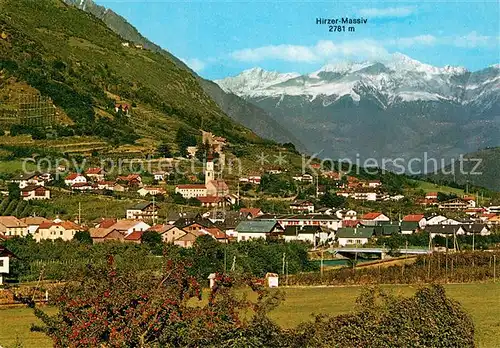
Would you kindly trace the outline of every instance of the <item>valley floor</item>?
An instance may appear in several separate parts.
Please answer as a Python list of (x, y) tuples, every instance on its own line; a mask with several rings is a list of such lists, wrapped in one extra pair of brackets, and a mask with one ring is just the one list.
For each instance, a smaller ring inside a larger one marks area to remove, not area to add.
[[(271, 313), (271, 317), (284, 327), (293, 327), (300, 323), (312, 319), (311, 314), (327, 313), (333, 315), (347, 313), (354, 309), (355, 299), (360, 293), (362, 287), (345, 286), (347, 287), (320, 287), (284, 288), (286, 295), (286, 300), (278, 309)], [(500, 283), (485, 283), (483, 284), (450, 284), (445, 286), (448, 295), (462, 304), (465, 309), (472, 317), (476, 326), (476, 342), (478, 347), (500, 347), (500, 318), (499, 314), (500, 302)], [(0, 309), (0, 347), (51, 347), (51, 341), (41, 334), (30, 332), (30, 324), (38, 322), (30, 309), (22, 308)], [(408, 296), (414, 293), (417, 287), (404, 285), (397, 286), (393, 285), (385, 287), (402, 296)]]

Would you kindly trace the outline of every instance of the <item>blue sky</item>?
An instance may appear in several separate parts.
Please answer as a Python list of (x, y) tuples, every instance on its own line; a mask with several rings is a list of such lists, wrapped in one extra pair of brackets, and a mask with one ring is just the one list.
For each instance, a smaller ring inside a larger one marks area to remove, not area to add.
[[(500, 62), (500, 6), (497, 1), (481, 2), (423, 1), (403, 3), (399, 2), (366, 1), (362, 2), (342, 1), (333, 2), (263, 1), (244, 2), (240, 1), (122, 0), (96, 0), (98, 4), (106, 6), (124, 17), (149, 39), (182, 59), (202, 76), (211, 79), (216, 79), (236, 75), (243, 70), (257, 66), (270, 70), (305, 73), (313, 71), (328, 63), (349, 60), (357, 61), (389, 59), (391, 53), (400, 52), (422, 62), (437, 66), (454, 65), (463, 66), (471, 70), (477, 70)], [(355, 25), (355, 32), (328, 32), (328, 25), (315, 24), (317, 17), (328, 18), (368, 18), (368, 23)]]

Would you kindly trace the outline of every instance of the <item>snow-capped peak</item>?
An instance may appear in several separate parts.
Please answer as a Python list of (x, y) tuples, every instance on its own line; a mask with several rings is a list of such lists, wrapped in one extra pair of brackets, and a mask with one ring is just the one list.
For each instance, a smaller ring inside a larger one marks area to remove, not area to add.
[[(277, 98), (282, 99), (286, 96), (295, 97), (301, 96), (311, 101), (319, 97), (325, 99), (325, 105), (333, 103), (344, 96), (349, 96), (356, 102), (369, 95), (371, 100), (377, 99), (382, 107), (387, 107), (392, 103), (417, 101), (441, 101), (445, 100), (457, 103), (468, 103), (478, 97), (487, 95), (492, 89), (497, 90), (498, 84), (492, 86), (491, 82), (496, 80), (485, 74), (470, 73), (463, 67), (451, 66), (437, 67), (420, 62), (400, 53), (396, 53), (379, 62), (343, 62), (328, 64), (313, 73), (302, 75), (295, 73), (283, 73), (267, 71), (260, 68), (249, 69), (236, 76), (214, 81), (224, 90), (246, 98)], [(336, 73), (334, 76), (321, 73)], [(500, 68), (498, 63), (494, 68)]]
[(271, 86), (299, 76), (301, 75), (297, 73), (281, 73), (273, 71), (267, 71), (259, 67), (255, 67), (244, 71), (236, 76), (226, 78), (222, 80), (214, 80), (223, 90), (237, 94), (248, 92), (255, 90), (264, 89)]
[(309, 75), (311, 77), (318, 77), (318, 74), (322, 72), (331, 72), (343, 74), (347, 73), (351, 73), (365, 68), (374, 64), (373, 62), (367, 62), (369, 61), (359, 63), (355, 62), (348, 61), (346, 62), (333, 63), (322, 66), (323, 67)]

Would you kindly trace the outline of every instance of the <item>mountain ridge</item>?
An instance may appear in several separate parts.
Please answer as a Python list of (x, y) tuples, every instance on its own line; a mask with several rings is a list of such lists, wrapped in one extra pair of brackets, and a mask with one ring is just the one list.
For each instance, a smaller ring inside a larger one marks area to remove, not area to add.
[[(324, 157), (373, 158), (402, 157), (407, 160), (424, 154), (445, 160), (486, 147), (500, 146), (500, 86), (500, 69), (495, 65), (471, 72), (464, 68), (447, 66), (440, 68), (419, 62), (402, 54), (396, 54), (390, 61), (353, 63), (345, 62), (334, 65), (329, 65), (310, 73), (284, 78), (286, 74), (255, 69), (246, 70), (238, 75), (215, 81), (226, 91), (234, 93), (271, 113), (278, 122), (289, 125), (292, 132), (314, 152), (321, 152)], [(277, 76), (274, 81), (268, 76)]]
[(190, 72), (198, 81), (206, 94), (215, 101), (220, 108), (231, 118), (241, 124), (251, 129), (259, 136), (282, 143), (292, 142), (299, 151), (308, 152), (307, 147), (285, 127), (277, 122), (269, 113), (255, 105), (246, 101), (237, 95), (232, 93), (227, 93), (211, 81), (205, 79), (200, 76), (181, 60), (163, 48), (147, 39), (131, 24), (124, 18), (112, 10), (103, 6), (97, 4), (91, 0), (62, 0), (66, 3), (84, 11), (91, 13), (101, 20), (112, 30), (119, 35), (125, 40), (142, 45), (146, 48), (159, 53), (163, 54), (173, 61), (177, 66)]

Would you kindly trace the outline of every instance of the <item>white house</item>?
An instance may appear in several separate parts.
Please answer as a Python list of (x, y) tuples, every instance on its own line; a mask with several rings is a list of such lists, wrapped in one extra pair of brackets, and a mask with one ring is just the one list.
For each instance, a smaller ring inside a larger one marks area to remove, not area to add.
[(154, 180), (159, 181), (164, 181), (168, 173), (164, 171), (158, 171), (153, 173)]
[(30, 186), (34, 185), (39, 186), (43, 186), (45, 185), (45, 181), (43, 179), (40, 174), (35, 173), (31, 173), (29, 174), (21, 174), (12, 179), (10, 182), (17, 183), (21, 189)]
[(386, 222), (390, 221), (390, 218), (380, 212), (374, 212), (365, 214), (361, 217), (361, 221), (364, 225), (371, 226), (377, 225), (378, 223), (382, 222)]
[(175, 188), (175, 193), (178, 193), (182, 195), (186, 199), (199, 197), (208, 195), (207, 194), (207, 189), (205, 185), (203, 184), (185, 184), (181, 185), (177, 185)]
[(315, 226), (323, 228), (325, 230), (335, 231), (341, 227), (341, 221), (336, 217), (332, 215), (322, 214), (307, 214), (303, 215), (284, 215), (276, 217), (277, 221), (284, 227), (291, 226), (296, 226), (300, 227), (307, 226)]
[(448, 219), (448, 218), (442, 215), (434, 215), (436, 216), (432, 216), (428, 218), (427, 217), (426, 225), (437, 225), (444, 221)]
[(27, 225), (20, 220), (14, 216), (0, 216), (0, 234), (7, 236), (26, 236), (28, 232)]
[(140, 220), (149, 219), (155, 220), (158, 218), (158, 214), (159, 206), (147, 201), (146, 203), (140, 203), (126, 210), (126, 219), (136, 219)]
[(373, 188), (377, 188), (381, 186), (381, 181), (379, 180), (371, 180), (373, 181), (368, 181), (368, 187)]
[(283, 236), (284, 228), (275, 220), (255, 220), (251, 220), (241, 221), (236, 227), (237, 238), (238, 242), (253, 239), (257, 239), (261, 238), (266, 239), (281, 239)]
[(314, 205), (311, 201), (305, 200), (296, 200), (290, 204), (290, 210), (294, 211), (295, 212), (309, 213), (313, 213), (315, 208), (314, 209)]
[(86, 177), (79, 173), (71, 173), (66, 177), (64, 181), (67, 186), (72, 186), (76, 184), (88, 183)]
[(136, 192), (141, 196), (151, 195), (152, 196), (158, 195), (162, 195), (166, 194), (166, 190), (160, 187), (143, 187)]
[(42, 222), (37, 229), (34, 234), (34, 238), (38, 243), (42, 240), (52, 240), (61, 239), (65, 241), (72, 240), (76, 232), (85, 230), (84, 228), (70, 221), (60, 221), (56, 220), (53, 222)]
[(89, 168), (85, 173), (86, 176), (90, 179), (94, 181), (103, 181), (104, 179), (105, 174), (104, 169), (97, 167), (93, 167), (95, 168)]
[(315, 246), (319, 244), (325, 243), (329, 237), (331, 232), (327, 230), (323, 230), (320, 226), (290, 226), (285, 227), (284, 234), (284, 238), (286, 242), (293, 241), (302, 241), (311, 243)]
[(10, 258), (16, 257), (15, 256), (15, 255), (7, 249), (4, 247), (0, 245), (0, 285), (3, 285), (3, 276), (10, 273)]
[(342, 228), (337, 231), (336, 236), (340, 247), (347, 246), (360, 246), (368, 243), (370, 239), (374, 237), (374, 228), (370, 227), (366, 227), (352, 228)]
[(33, 235), (42, 223), (50, 223), (51, 221), (43, 217), (33, 216), (32, 217), (28, 217), (22, 218), (20, 220), (23, 224), (27, 225), (27, 234), (29, 234)]
[(50, 191), (47, 187), (42, 186), (29, 185), (21, 189), (21, 196), (23, 200), (43, 200), (50, 199)]

